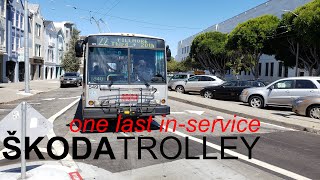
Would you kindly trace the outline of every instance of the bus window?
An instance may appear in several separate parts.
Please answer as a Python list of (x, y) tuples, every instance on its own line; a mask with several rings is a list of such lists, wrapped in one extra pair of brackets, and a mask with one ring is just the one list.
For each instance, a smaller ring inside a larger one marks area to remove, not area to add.
[(165, 61), (164, 55), (164, 51), (151, 50), (131, 49), (130, 54), (131, 52), (131, 63), (132, 71), (131, 69), (132, 74), (130, 80), (131, 83), (164, 83), (166, 82)]
[(128, 49), (107, 48), (95, 47), (89, 47), (88, 66), (88, 83), (106, 83), (110, 82), (123, 84), (124, 83), (128, 83)]

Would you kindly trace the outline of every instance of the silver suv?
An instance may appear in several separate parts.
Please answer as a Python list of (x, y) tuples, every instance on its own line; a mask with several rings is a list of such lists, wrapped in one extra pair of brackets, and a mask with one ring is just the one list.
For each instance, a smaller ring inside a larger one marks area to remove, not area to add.
[(209, 86), (217, 86), (223, 84), (225, 81), (215, 76), (207, 75), (195, 75), (186, 80), (182, 81), (178, 81), (172, 84), (172, 89), (174, 89), (178, 92), (180, 93), (195, 92), (200, 92), (204, 87)]
[(191, 77), (195, 75), (191, 74), (185, 73), (178, 73), (180, 74), (176, 74), (171, 77), (168, 83), (168, 86), (169, 90), (174, 90), (174, 88), (172, 88), (172, 84), (178, 81), (181, 81), (186, 80)]
[(291, 107), (294, 100), (299, 97), (310, 96), (316, 95), (320, 94), (320, 77), (308, 77), (294, 77), (281, 79), (274, 82), (270, 84), (265, 87), (261, 87), (249, 88), (243, 90), (240, 96), (240, 101), (247, 103), (252, 107), (258, 108), (262, 108), (266, 106), (286, 106)]

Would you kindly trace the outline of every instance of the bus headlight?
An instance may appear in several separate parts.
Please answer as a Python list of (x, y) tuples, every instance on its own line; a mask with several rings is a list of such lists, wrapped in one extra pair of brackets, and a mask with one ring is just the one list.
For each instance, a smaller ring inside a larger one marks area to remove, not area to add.
[(95, 105), (94, 104), (94, 100), (93, 102), (92, 100), (87, 103), (91, 106)]

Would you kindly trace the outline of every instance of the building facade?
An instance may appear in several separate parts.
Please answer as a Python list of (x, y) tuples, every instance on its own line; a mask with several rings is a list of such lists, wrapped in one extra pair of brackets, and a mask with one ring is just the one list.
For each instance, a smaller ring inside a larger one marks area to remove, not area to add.
[(44, 29), (44, 35), (45, 37), (43, 42), (44, 48), (44, 70), (43, 75), (44, 73), (44, 79), (56, 79), (56, 71), (57, 55), (56, 57), (57, 51), (57, 35), (58, 33), (52, 21), (46, 21), (45, 19), (44, 24), (45, 31)]
[(5, 64), (6, 68), (5, 69), (5, 82), (18, 82), (24, 80), (24, 63), (23, 50), (24, 44), (23, 46), (24, 32), (24, 17), (25, 19), (24, 10), (24, 6), (21, 1), (7, 1), (6, 18), (6, 44), (7, 58)]
[(60, 45), (60, 49), (58, 51), (58, 57), (59, 57), (57, 65), (56, 64), (57, 69), (59, 69), (60, 70), (58, 76), (60, 77), (64, 72), (63, 68), (61, 66), (62, 61), (64, 57), (64, 55), (69, 49), (70, 42), (74, 25), (74, 22), (64, 21), (62, 22), (54, 22), (55, 27), (61, 32), (58, 35), (58, 40)]
[[(286, 13), (288, 11), (292, 11), (298, 7), (312, 1), (313, 0), (270, 0), (265, 3), (259, 5), (227, 20), (220, 23), (214, 25), (198, 33), (178, 42), (177, 54), (175, 58), (178, 62), (179, 61), (186, 59), (189, 54), (191, 45), (194, 38), (201, 33), (213, 31), (218, 31), (224, 33), (230, 33), (238, 24), (246, 21), (252, 18), (268, 14), (271, 14), (281, 18), (282, 14)], [(283, 77), (289, 77), (295, 75), (295, 68), (290, 68), (284, 67), (282, 62), (277, 60), (272, 56), (263, 55), (260, 59), (259, 68), (260, 79), (268, 81), (273, 81)], [(242, 71), (239, 77), (242, 79), (252, 79), (253, 77), (252, 72), (246, 72)], [(297, 70), (300, 75), (308, 74), (302, 69)], [(226, 77), (229, 78), (235, 78), (229, 70)]]
[(0, 0), (0, 84), (1, 82), (5, 82), (7, 81), (6, 76), (6, 64), (7, 59), (6, 40), (6, 9), (7, 1), (5, 0)]
[(32, 42), (33, 43), (29, 44), (30, 48), (29, 54), (30, 62), (30, 79), (33, 80), (38, 80), (43, 79), (44, 75), (43, 73), (44, 71), (44, 54), (43, 50), (44, 26), (44, 21), (42, 16), (41, 15), (40, 6), (37, 4), (28, 4), (28, 6), (30, 13), (30, 26), (31, 32), (29, 36), (30, 37), (32, 38)]

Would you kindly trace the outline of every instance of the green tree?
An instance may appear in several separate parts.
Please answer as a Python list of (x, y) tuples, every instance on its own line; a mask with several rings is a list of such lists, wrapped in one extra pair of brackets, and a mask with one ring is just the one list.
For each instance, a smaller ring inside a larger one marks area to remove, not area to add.
[(228, 39), (227, 46), (229, 50), (239, 51), (243, 54), (251, 58), (243, 58), (250, 61), (242, 63), (249, 65), (252, 72), (256, 79), (259, 77), (258, 70), (259, 72), (258, 65), (259, 61), (262, 54), (271, 54), (272, 50), (270, 46), (270, 38), (273, 37), (276, 32), (276, 30), (280, 21), (276, 16), (270, 15), (266, 15), (251, 19), (245, 22), (240, 24), (229, 34)]
[(227, 34), (224, 34), (220, 32), (207, 32), (202, 34), (201, 34), (196, 37), (195, 38), (192, 43), (190, 53), (190, 57), (203, 66), (203, 68), (208, 69), (212, 74), (217, 73), (222, 77), (224, 77), (226, 68), (226, 63), (228, 59), (228, 54), (226, 48), (225, 50), (225, 45), (227, 41)]
[(320, 1), (316, 0), (298, 8), (292, 12), (284, 14), (279, 25), (278, 30), (278, 36), (272, 40), (272, 44), (274, 49), (274, 53), (277, 60), (282, 60), (286, 65), (291, 67), (295, 66), (296, 62), (296, 58), (298, 51), (299, 46), (299, 54), (298, 58), (299, 62), (299, 68), (303, 68), (308, 70), (310, 76), (313, 75), (320, 76), (320, 41), (319, 43), (320, 35), (320, 28), (319, 24), (320, 20)]
[(79, 39), (80, 30), (79, 32), (75, 27), (72, 32), (72, 35), (69, 44), (68, 51), (66, 52), (62, 61), (62, 68), (67, 72), (76, 72), (79, 70), (80, 66), (80, 59), (76, 57), (75, 48), (76, 41)]
[(167, 71), (170, 72), (177, 72), (179, 67), (179, 62), (178, 62), (172, 57), (171, 56), (171, 60), (167, 62)]

